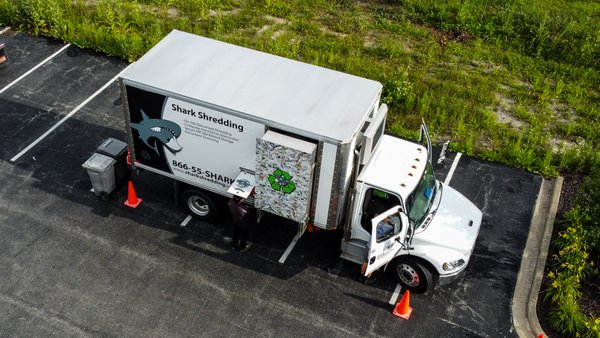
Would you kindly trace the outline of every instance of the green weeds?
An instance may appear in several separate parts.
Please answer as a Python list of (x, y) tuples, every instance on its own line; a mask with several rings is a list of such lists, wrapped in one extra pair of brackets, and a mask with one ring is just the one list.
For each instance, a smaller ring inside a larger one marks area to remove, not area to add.
[(575, 208), (567, 213), (562, 224), (563, 230), (559, 232), (558, 237), (554, 243), (559, 251), (553, 258), (554, 268), (548, 273), (549, 285), (545, 297), (552, 302), (555, 306), (550, 312), (549, 318), (553, 327), (561, 333), (573, 336), (598, 337), (600, 333), (600, 318), (594, 318), (583, 313), (577, 301), (581, 298), (581, 286), (584, 281), (592, 276), (597, 279), (598, 269), (590, 259), (584, 228), (589, 220), (589, 214), (580, 208)]
[(384, 84), (383, 101), (389, 104), (388, 132), (412, 138), (422, 118), (426, 120), (435, 139), (439, 142), (451, 137), (451, 150), (465, 152), (551, 176), (559, 172), (587, 172), (600, 163), (600, 99), (600, 4), (596, 1), (535, 0), (526, 2), (516, 0), (484, 2), (472, 0), (461, 1), (407, 0), (374, 1), (330, 0), (162, 0), (0, 0), (0, 24), (13, 26), (37, 35), (46, 35), (132, 61), (138, 58), (174, 28), (377, 80)]
[(582, 295), (581, 290), (589, 280), (597, 280), (599, 274), (598, 268), (594, 263), (600, 256), (600, 193), (597, 187), (600, 183), (600, 169), (596, 168), (586, 179), (577, 195), (575, 208), (567, 212), (563, 220), (558, 225), (562, 228), (553, 244), (558, 252), (551, 258), (552, 270), (548, 273), (547, 288), (544, 296), (555, 306), (551, 309), (549, 318), (552, 326), (561, 333), (573, 336), (578, 335), (589, 337), (600, 337), (600, 318), (596, 318), (583, 312), (578, 303)]

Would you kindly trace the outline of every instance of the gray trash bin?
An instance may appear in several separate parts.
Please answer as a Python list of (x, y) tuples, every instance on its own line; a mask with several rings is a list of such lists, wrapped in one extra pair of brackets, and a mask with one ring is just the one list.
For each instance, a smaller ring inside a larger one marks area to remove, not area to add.
[(116, 163), (114, 164), (115, 178), (117, 182), (122, 182), (125, 177), (130, 173), (126, 163), (127, 151), (127, 145), (126, 143), (114, 138), (108, 138), (97, 148), (96, 152), (110, 157), (115, 159)]
[(102, 154), (95, 153), (81, 166), (86, 169), (90, 178), (94, 192), (97, 196), (106, 197), (113, 191), (116, 185), (115, 180), (114, 165), (116, 161), (112, 158)]

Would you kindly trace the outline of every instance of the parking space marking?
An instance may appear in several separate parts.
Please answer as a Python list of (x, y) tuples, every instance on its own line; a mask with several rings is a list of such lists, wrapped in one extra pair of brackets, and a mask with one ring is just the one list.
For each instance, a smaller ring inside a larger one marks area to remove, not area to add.
[(391, 305), (395, 305), (397, 302), (397, 300), (402, 289), (400, 284), (398, 283), (390, 299), (389, 304)]
[(463, 154), (459, 152), (454, 159), (453, 163), (450, 170), (449, 171), (444, 183), (448, 185), (449, 185), (453, 175), (455, 171), (459, 161), (462, 155)]
[(186, 227), (189, 222), (192, 218), (192, 216), (191, 215), (187, 215), (187, 217), (181, 222), (180, 226), (182, 227)]
[(0, 35), (4, 34), (6, 32), (12, 28), (10, 27), (5, 27), (4, 29), (0, 30)]
[(303, 232), (298, 232), (291, 242), (288, 247), (283, 254), (279, 260), (279, 263), (283, 264), (284, 263), (291, 252), (300, 238), (302, 236)]
[(126, 68), (115, 76), (93, 94), (76, 107), (68, 114), (59, 121), (52, 127), (19, 153), (9, 160), (13, 163), (15, 161), (32, 148), (36, 145), (68, 119), (76, 113), (83, 107), (102, 92), (116, 80), (127, 68)]
[(48, 57), (42, 61), (25, 73), (16, 79), (0, 90), (0, 94), (1, 94), (8, 89), (17, 83), (21, 80), (29, 75), (36, 70), (55, 57), (71, 45), (67, 44), (64, 46), (56, 52)]

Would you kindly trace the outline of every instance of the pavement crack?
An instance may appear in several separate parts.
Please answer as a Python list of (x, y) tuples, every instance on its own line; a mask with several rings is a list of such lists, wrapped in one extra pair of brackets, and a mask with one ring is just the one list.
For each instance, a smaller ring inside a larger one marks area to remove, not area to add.
[(23, 248), (13, 255), (13, 258), (15, 258), (19, 256), (20, 254), (24, 252), (31, 247), (41, 239), (46, 236), (49, 232), (51, 228), (49, 227), (47, 227), (42, 233), (33, 240), (23, 247)]
[(23, 301), (4, 294), (0, 294), (0, 302), (3, 302), (19, 308), (36, 317), (45, 321), (53, 326), (58, 328), (72, 336), (87, 337), (92, 337), (88, 334), (81, 328), (42, 309), (36, 307)]
[(436, 318), (443, 322), (444, 322), (451, 325), (468, 333), (475, 336), (482, 337), (486, 337), (487, 335), (483, 333), (479, 332), (473, 330), (460, 325), (445, 319), (438, 317)]

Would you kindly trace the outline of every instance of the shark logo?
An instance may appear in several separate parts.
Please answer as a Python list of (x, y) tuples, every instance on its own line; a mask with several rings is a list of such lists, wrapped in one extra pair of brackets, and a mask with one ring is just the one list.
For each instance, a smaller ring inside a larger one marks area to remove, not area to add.
[(179, 125), (171, 121), (160, 119), (151, 119), (145, 114), (143, 110), (140, 110), (143, 118), (139, 123), (131, 123), (131, 127), (139, 133), (139, 137), (146, 145), (155, 150), (158, 155), (158, 148), (159, 142), (173, 153), (180, 151), (182, 148), (175, 139), (181, 135), (181, 129)]

